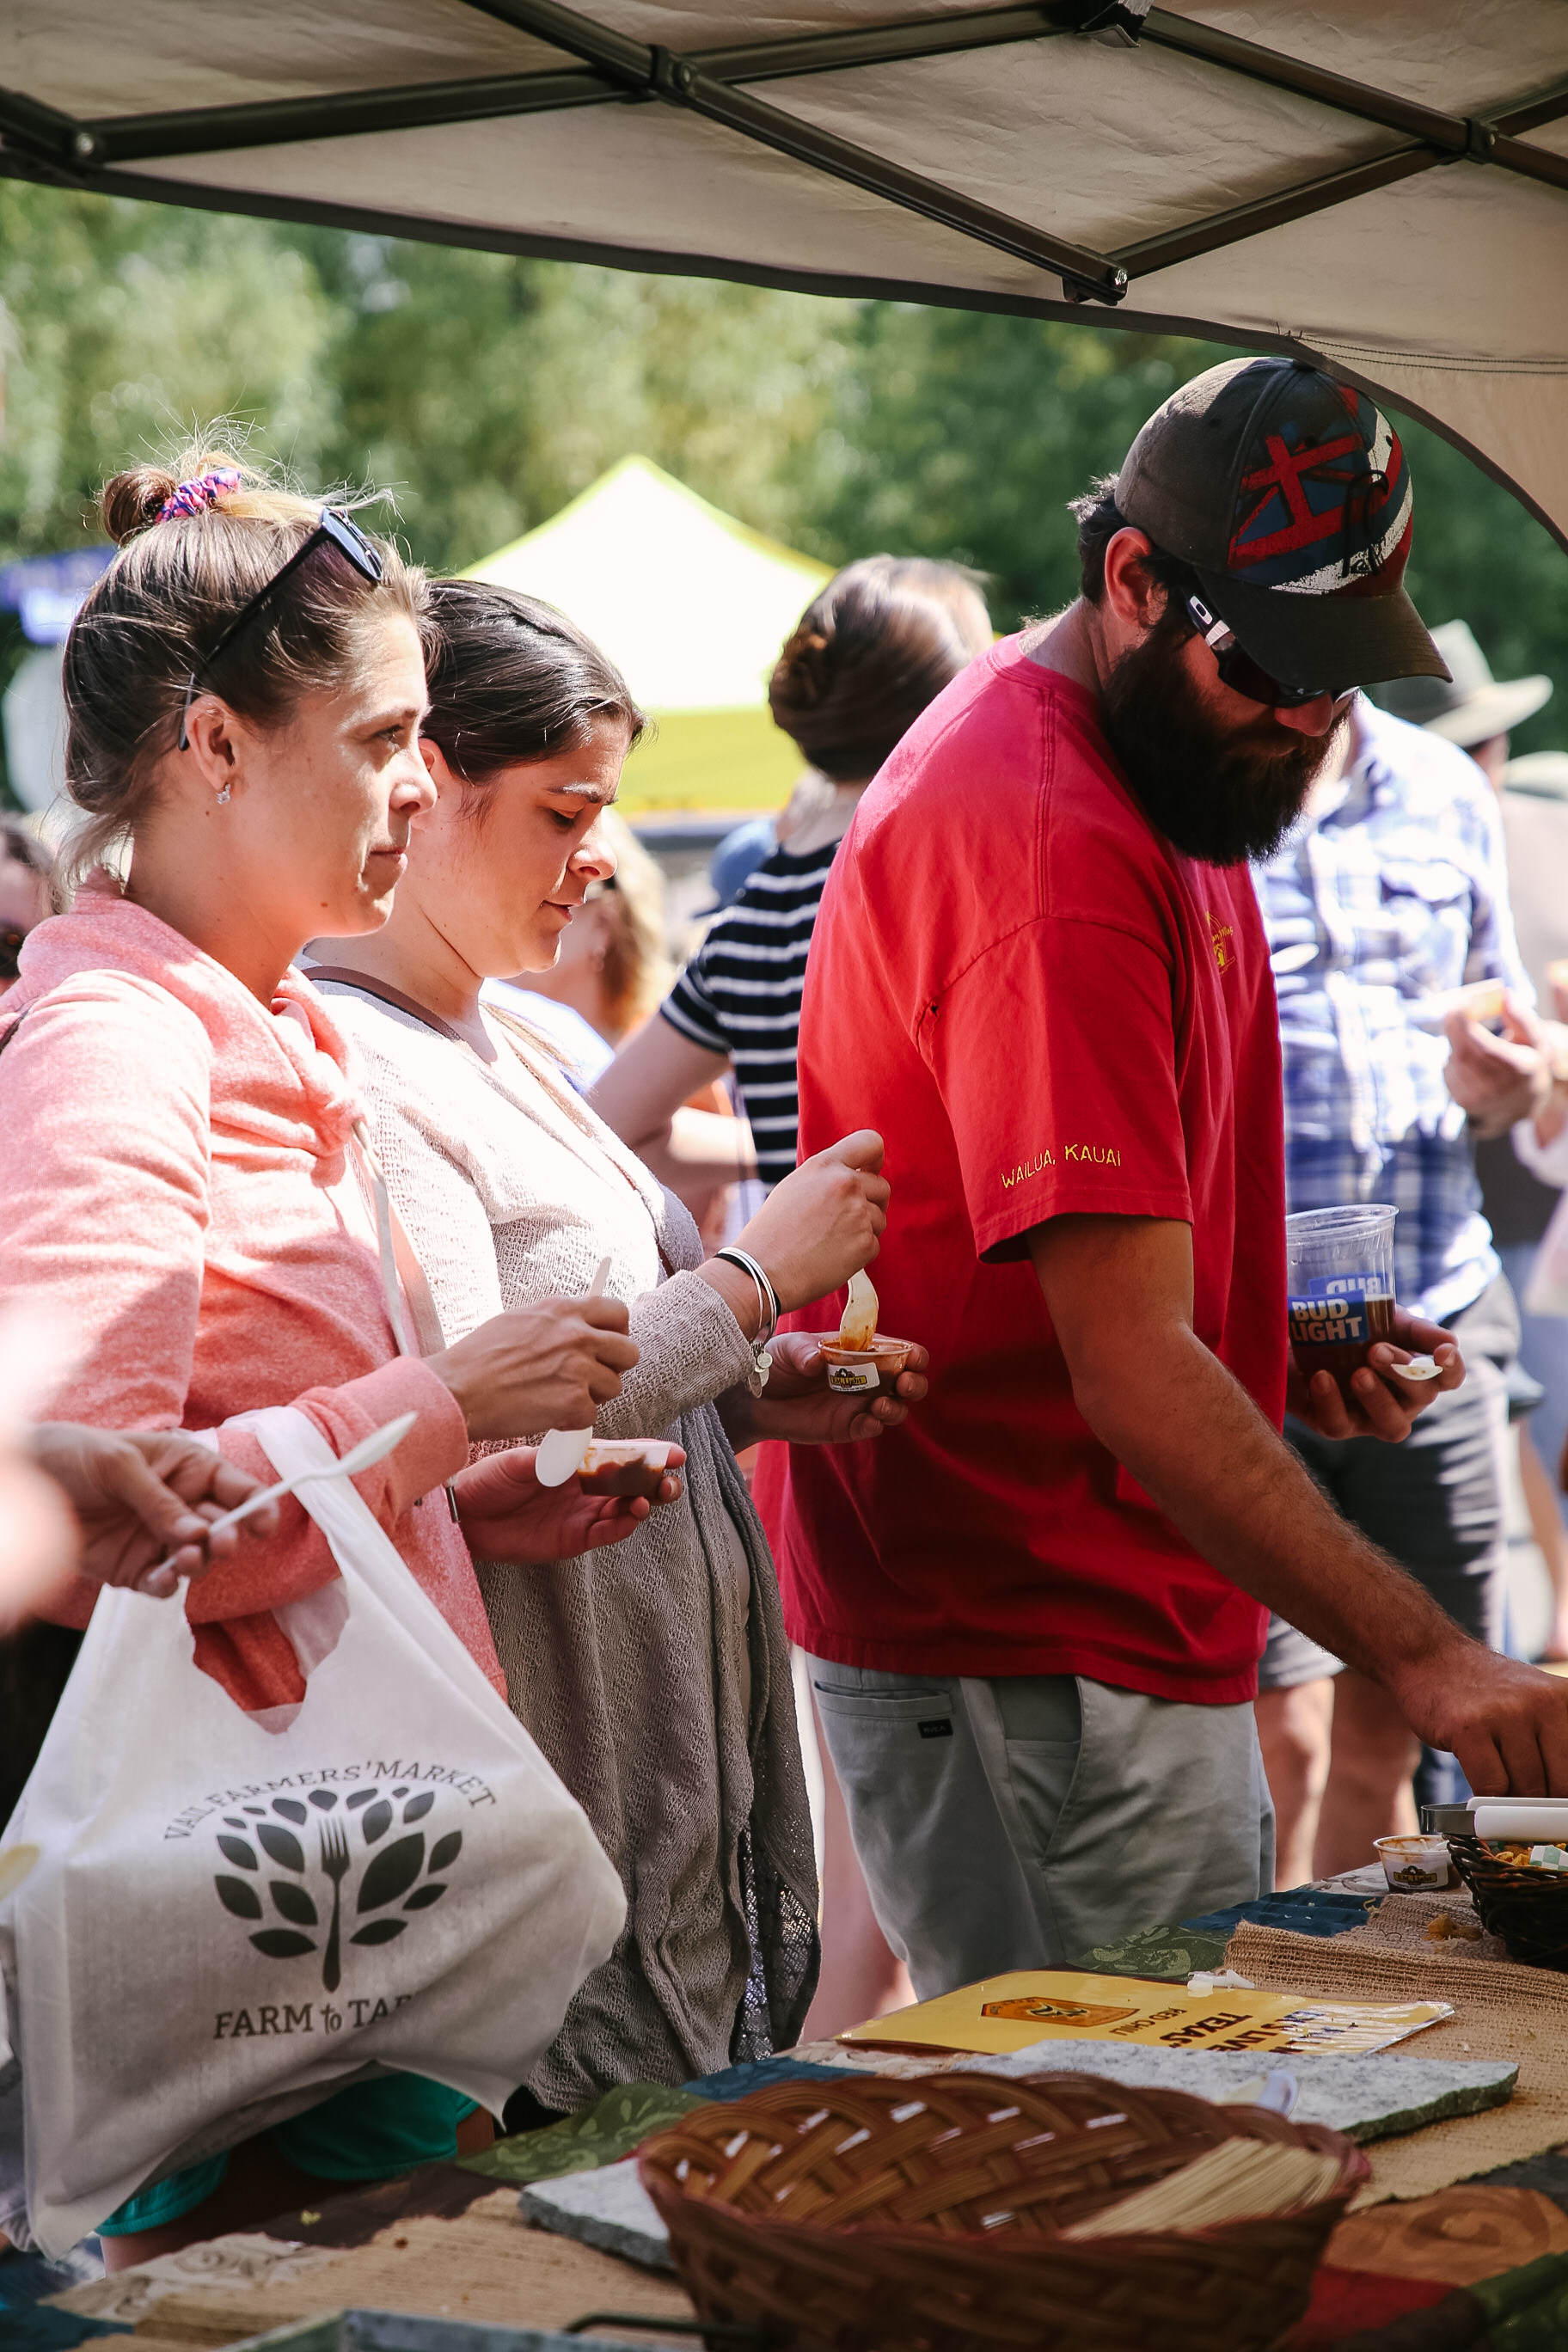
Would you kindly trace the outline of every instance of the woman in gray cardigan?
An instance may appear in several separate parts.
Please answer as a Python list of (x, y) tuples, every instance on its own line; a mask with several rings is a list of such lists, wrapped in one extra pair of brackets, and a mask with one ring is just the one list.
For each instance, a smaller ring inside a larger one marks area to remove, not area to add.
[(816, 1888), (789, 1660), (772, 1564), (732, 1451), (765, 1435), (802, 1442), (866, 1441), (900, 1421), (926, 1386), (917, 1368), (870, 1403), (829, 1392), (811, 1339), (769, 1336), (775, 1313), (831, 1294), (874, 1253), (889, 1194), (875, 1134), (856, 1134), (784, 1180), (739, 1240), (758, 1268), (703, 1255), (689, 1215), (571, 1089), (544, 1043), (479, 1004), (482, 979), (549, 967), (574, 908), (615, 870), (597, 824), (644, 720), (618, 674), (595, 646), (548, 606), (476, 583), (437, 584), (425, 751), (440, 798), (416, 838), (391, 921), (374, 936), (316, 944), (317, 979), (362, 1055), (376, 1144), (449, 1341), (502, 1308), (585, 1290), (605, 1256), (642, 1358), (596, 1425), (602, 1437), (670, 1437), (686, 1449), (686, 1499), (658, 1512), (621, 1546), (521, 1574), (504, 1564), (476, 1563), (513, 1708), (586, 1810), (626, 1887), (629, 1921), (616, 1953), (584, 1983), (512, 2120), (575, 2109), (627, 2079), (678, 2083), (795, 2039), (816, 1974)]

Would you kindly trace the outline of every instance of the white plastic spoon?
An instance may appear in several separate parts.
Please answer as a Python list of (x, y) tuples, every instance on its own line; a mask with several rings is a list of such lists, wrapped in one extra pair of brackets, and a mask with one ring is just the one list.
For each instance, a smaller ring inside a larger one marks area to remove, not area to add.
[[(552, 1429), (547, 1432), (537, 1450), (535, 1459), (535, 1474), (540, 1486), (552, 1488), (563, 1485), (582, 1468), (595, 1434), (593, 1426), (572, 1430)], [(600, 1261), (586, 1295), (590, 1300), (603, 1296), (613, 1263), (607, 1255)]]
[[(295, 1493), (302, 1486), (316, 1480), (356, 1475), (388, 1455), (413, 1428), (418, 1414), (410, 1411), (384, 1425), (331, 1465), (302, 1472), (264, 1489), (210, 1524), (206, 1531), (207, 1541), (218, 1532), (238, 1524), (272, 1501)], [(143, 1573), (149, 1577), (173, 1567), (172, 1556)]]
[(846, 1307), (838, 1334), (838, 1342), (844, 1349), (858, 1351), (868, 1349), (876, 1334), (879, 1307), (879, 1296), (863, 1268), (851, 1276)]
[(1426, 1381), (1439, 1377), (1441, 1370), (1434, 1357), (1427, 1355), (1414, 1356), (1409, 1361), (1394, 1365), (1391, 1369), (1401, 1377), (1411, 1381)]

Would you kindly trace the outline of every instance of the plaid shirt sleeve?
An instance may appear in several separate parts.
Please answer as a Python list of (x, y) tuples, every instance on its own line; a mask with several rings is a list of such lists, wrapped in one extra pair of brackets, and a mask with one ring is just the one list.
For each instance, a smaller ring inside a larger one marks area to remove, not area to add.
[(1401, 1212), (1395, 1233), (1396, 1288), (1405, 1306), (1439, 1320), (1470, 1304), (1500, 1270), (1484, 1217), (1464, 1115), (1448, 1094), (1443, 1073), (1449, 1049), (1440, 1024), (1423, 1022), (1424, 1002), (1475, 979), (1500, 979), (1525, 1005), (1535, 1000), (1513, 936), (1500, 814), (1482, 772), (1458, 749), (1363, 701), (1356, 706), (1361, 748), (1340, 794), (1306, 817), (1254, 875), (1268, 934), (1279, 1009), (1284, 1066), (1288, 1197), (1291, 1211), (1357, 1202), (1389, 1201)]

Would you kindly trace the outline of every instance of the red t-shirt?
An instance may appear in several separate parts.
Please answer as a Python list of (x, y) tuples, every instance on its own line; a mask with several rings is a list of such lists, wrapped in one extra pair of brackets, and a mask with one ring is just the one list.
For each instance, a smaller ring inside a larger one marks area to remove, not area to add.
[(1195, 1552), (1092, 1433), (1078, 1411), (1026, 1247), (1027, 1230), (1057, 1214), (1083, 1211), (1184, 1220), (1193, 1230), (1195, 1331), (1279, 1426), (1287, 1361), (1280, 1055), (1266, 939), (1247, 868), (1207, 867), (1179, 854), (1148, 822), (1119, 772), (1089, 691), (1033, 661), (1010, 639), (977, 660), (917, 721), (864, 798), (831, 875), (811, 948), (799, 1044), (802, 1157), (860, 1126), (881, 1130), (893, 1192), (889, 1223), (874, 1268), (882, 1330), (924, 1342), (932, 1356), (931, 1395), (902, 1428), (864, 1446), (791, 1449), (779, 1559), (789, 1633), (812, 1654), (851, 1665), (987, 1676), (1069, 1673), (1169, 1699), (1221, 1705), (1251, 1698), (1268, 1615)]

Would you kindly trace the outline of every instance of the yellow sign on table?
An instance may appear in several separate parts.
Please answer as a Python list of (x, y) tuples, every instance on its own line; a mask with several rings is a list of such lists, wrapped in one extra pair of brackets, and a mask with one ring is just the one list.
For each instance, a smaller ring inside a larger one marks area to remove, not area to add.
[(1190, 1994), (1181, 1986), (1063, 1971), (1020, 1971), (973, 1985), (855, 2027), (837, 2037), (846, 2043), (1004, 2054), (1047, 2039), (1111, 2041), (1170, 2049), (1355, 2055), (1379, 2051), (1454, 2013), (1447, 2002), (1384, 2006), (1328, 2001), (1271, 1991), (1226, 1988)]

